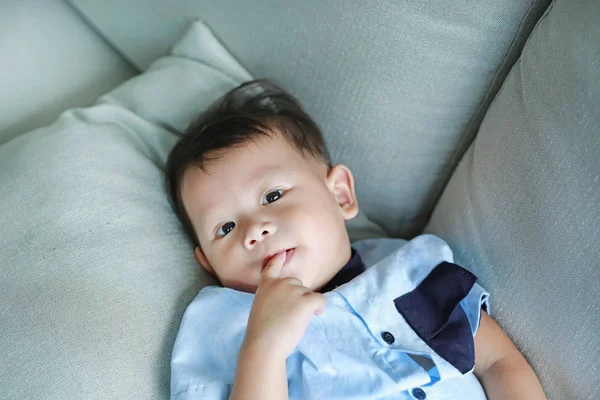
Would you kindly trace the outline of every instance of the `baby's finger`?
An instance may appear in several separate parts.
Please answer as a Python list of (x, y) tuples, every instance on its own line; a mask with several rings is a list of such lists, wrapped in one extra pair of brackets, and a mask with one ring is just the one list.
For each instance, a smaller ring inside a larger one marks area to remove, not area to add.
[(286, 278), (282, 278), (282, 281), (290, 285), (305, 289), (305, 291), (302, 291), (302, 295), (303, 294), (311, 290), (305, 287), (300, 279), (293, 277), (288, 277)]
[(286, 256), (285, 252), (280, 252), (273, 256), (269, 261), (263, 270), (261, 276), (266, 278), (275, 279), (279, 278), (283, 265)]
[(320, 293), (314, 292), (309, 292), (311, 293), (306, 293), (302, 296), (306, 298), (307, 305), (313, 312), (314, 315), (320, 316), (324, 312), (326, 305), (326, 301), (324, 296)]

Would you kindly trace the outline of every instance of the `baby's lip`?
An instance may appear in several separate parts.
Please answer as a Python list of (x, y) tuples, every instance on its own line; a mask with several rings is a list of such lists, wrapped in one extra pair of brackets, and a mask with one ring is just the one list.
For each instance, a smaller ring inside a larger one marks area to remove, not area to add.
[(288, 248), (286, 249), (281, 249), (274, 252), (268, 253), (270, 254), (266, 256), (263, 261), (262, 269), (264, 269), (266, 266), (271, 260), (274, 257), (278, 254), (282, 252), (285, 252), (286, 259), (284, 261), (284, 266), (288, 264), (290, 261), (294, 253), (295, 249), (296, 248)]

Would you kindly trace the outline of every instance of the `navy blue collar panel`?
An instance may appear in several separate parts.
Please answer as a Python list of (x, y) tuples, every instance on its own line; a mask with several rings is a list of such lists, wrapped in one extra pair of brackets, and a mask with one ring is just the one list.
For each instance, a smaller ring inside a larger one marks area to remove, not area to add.
[(351, 257), (347, 264), (318, 292), (325, 293), (331, 291), (340, 286), (352, 280), (361, 274), (365, 271), (365, 266), (360, 256), (356, 250), (352, 248), (351, 251)]

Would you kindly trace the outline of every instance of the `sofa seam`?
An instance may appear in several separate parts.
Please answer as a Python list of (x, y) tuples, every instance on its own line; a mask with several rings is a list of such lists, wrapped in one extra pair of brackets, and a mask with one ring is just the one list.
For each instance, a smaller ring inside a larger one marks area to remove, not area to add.
[[(495, 72), (485, 93), (475, 111), (458, 143), (454, 152), (447, 165), (452, 171), (439, 185), (435, 191), (435, 198), (434, 205), (438, 203), (454, 172), (466, 152), (476, 138), (480, 127), (487, 113), (487, 108), (484, 112), (483, 107), (486, 101), (499, 77), (499, 75), (511, 53), (527, 18), (538, 1), (543, 0), (533, 0), (521, 19), (517, 33), (514, 36), (501, 62)], [(522, 53), (530, 39), (534, 34), (542, 20), (546, 17), (557, 0), (552, 0), (543, 14), (536, 23), (522, 46), (521, 53), (515, 62), (510, 68), (504, 78), (506, 80), (513, 68), (521, 59)], [(504, 86), (504, 80), (498, 90), (488, 105), (488, 109), (493, 105), (498, 95), (502, 90)], [(481, 115), (479, 126), (476, 130), (474, 125)], [(431, 211), (427, 220), (431, 217), (432, 211)]]
[(128, 64), (128, 66), (138, 73), (144, 71), (137, 66), (132, 59), (131, 59), (106, 36), (102, 32), (96, 24), (81, 10), (74, 4), (69, 0), (63, 1), (69, 9), (76, 15), (77, 15), (84, 24), (104, 43), (113, 51), (121, 57), (124, 62)]

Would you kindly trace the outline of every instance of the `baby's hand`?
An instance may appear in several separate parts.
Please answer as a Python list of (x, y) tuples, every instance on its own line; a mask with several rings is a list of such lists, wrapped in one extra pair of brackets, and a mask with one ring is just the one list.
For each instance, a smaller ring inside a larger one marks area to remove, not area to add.
[(313, 315), (321, 315), (325, 307), (325, 299), (323, 295), (315, 292), (304, 286), (298, 278), (279, 278), (285, 258), (285, 253), (281, 252), (272, 258), (262, 272), (261, 280), (257, 289), (250, 314), (244, 344), (248, 346), (258, 345), (269, 351), (273, 351), (286, 356), (295, 348), (303, 335), (310, 320)]

